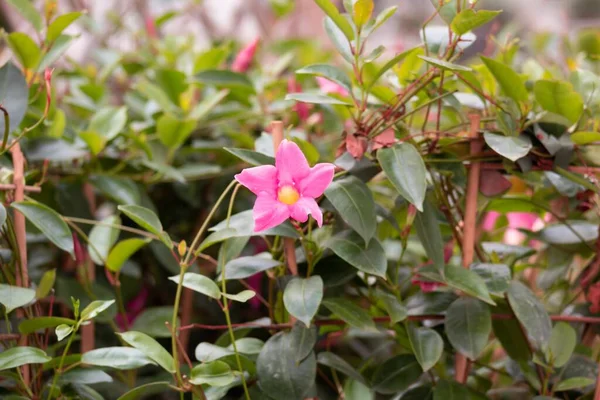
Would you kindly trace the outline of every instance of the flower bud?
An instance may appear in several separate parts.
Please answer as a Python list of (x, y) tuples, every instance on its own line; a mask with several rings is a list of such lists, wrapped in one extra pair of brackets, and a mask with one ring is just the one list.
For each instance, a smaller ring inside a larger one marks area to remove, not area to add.
[(182, 240), (178, 245), (178, 252), (180, 257), (184, 257), (186, 253), (187, 248), (187, 244), (185, 240)]
[(259, 42), (259, 38), (256, 38), (242, 49), (237, 55), (233, 62), (231, 67), (232, 71), (237, 72), (246, 72), (249, 68), (254, 58)]

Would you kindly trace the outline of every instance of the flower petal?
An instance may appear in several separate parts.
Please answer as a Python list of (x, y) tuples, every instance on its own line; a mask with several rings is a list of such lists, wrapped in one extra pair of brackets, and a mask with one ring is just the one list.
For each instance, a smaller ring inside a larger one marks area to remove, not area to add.
[(279, 146), (276, 156), (276, 161), (277, 175), (279, 182), (279, 186), (298, 184), (302, 179), (309, 175), (310, 171), (310, 168), (304, 155), (296, 143), (284, 139)]
[(323, 220), (323, 216), (321, 211), (319, 207), (314, 198), (308, 197), (304, 197), (299, 199), (296, 203), (290, 206), (291, 216), (294, 219), (300, 222), (306, 222), (308, 218), (308, 214), (312, 215), (317, 222), (318, 226), (321, 227)]
[(298, 188), (302, 196), (315, 198), (321, 196), (326, 188), (330, 185), (333, 179), (335, 166), (329, 163), (320, 163), (311, 168), (310, 173), (303, 179), (299, 182)]
[(255, 194), (258, 195), (262, 192), (266, 192), (272, 197), (276, 197), (277, 183), (277, 169), (272, 164), (243, 169), (239, 174), (235, 175), (236, 180)]
[(276, 226), (282, 223), (290, 217), (290, 213), (288, 206), (276, 200), (276, 198), (268, 193), (263, 191), (258, 196), (254, 205), (253, 212), (254, 224), (254, 232), (260, 232)]

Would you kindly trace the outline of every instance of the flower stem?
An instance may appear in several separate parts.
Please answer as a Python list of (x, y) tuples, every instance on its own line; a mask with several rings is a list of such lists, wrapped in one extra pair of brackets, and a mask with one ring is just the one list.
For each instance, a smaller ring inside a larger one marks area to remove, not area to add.
[(79, 326), (77, 326), (70, 335), (64, 350), (62, 354), (61, 359), (54, 375), (53, 380), (48, 393), (47, 400), (51, 400), (54, 387), (55, 387), (59, 377), (62, 373), (62, 370), (66, 356), (72, 343), (75, 336), (76, 336), (76, 332)]
[(177, 380), (180, 385), (183, 385), (183, 380), (181, 375), (179, 359), (178, 360), (177, 332), (177, 319), (179, 307), (183, 286), (183, 280), (185, 272), (187, 269), (187, 265), (182, 262), (176, 294), (172, 318), (171, 324), (172, 328), (172, 350)]

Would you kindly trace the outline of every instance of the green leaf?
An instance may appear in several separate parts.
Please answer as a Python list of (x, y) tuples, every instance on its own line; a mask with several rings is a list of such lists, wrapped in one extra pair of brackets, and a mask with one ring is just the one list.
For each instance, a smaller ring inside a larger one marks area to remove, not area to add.
[(150, 242), (150, 239), (129, 238), (119, 242), (113, 247), (108, 256), (106, 262), (106, 267), (113, 272), (119, 272), (127, 260), (140, 249), (148, 243)]
[(396, 65), (402, 61), (408, 56), (418, 52), (422, 49), (418, 48), (412, 48), (401, 53), (397, 55), (390, 60), (380, 68), (370, 80), (368, 86), (367, 84), (366, 90), (369, 91), (378, 80), (384, 74)]
[(447, 25), (450, 25), (453, 20), (457, 14), (457, 0), (446, 0), (440, 4), (439, 0), (430, 0), (433, 6), (438, 12), (440, 16)]
[(322, 303), (326, 308), (351, 326), (358, 329), (371, 330), (375, 330), (375, 325), (369, 313), (364, 309), (358, 306), (348, 299), (342, 298), (329, 298), (323, 300)]
[(108, 140), (112, 140), (125, 128), (127, 121), (127, 108), (124, 106), (118, 108), (114, 107), (107, 107), (101, 109), (93, 115), (87, 130), (96, 132), (104, 136)]
[(353, 19), (357, 27), (361, 27), (369, 22), (370, 18), (371, 18), (374, 7), (374, 0), (358, 0), (354, 3), (353, 10)]
[(528, 98), (528, 93), (524, 83), (516, 72), (508, 66), (502, 63), (486, 57), (482, 56), (480, 57), (488, 69), (492, 74), (502, 89), (505, 94), (517, 102), (525, 103)]
[(444, 343), (440, 335), (433, 329), (425, 327), (416, 327), (411, 324), (409, 324), (407, 331), (410, 342), (414, 352), (414, 354), (423, 371), (427, 371), (433, 367), (440, 359), (443, 353)]
[(48, 357), (45, 352), (40, 349), (24, 346), (19, 346), (8, 349), (4, 349), (2, 353), (0, 353), (0, 371), (1, 371), (29, 364), (42, 364), (51, 360), (51, 357)]
[(40, 281), (36, 290), (36, 298), (41, 299), (45, 298), (51, 291), (54, 285), (56, 277), (56, 269), (52, 269), (45, 272), (42, 277)]
[(58, 341), (62, 341), (63, 339), (67, 337), (73, 332), (74, 328), (72, 325), (60, 324), (62, 325), (57, 326), (55, 330), (55, 332)]
[(356, 232), (350, 232), (346, 231), (332, 237), (325, 243), (325, 247), (330, 249), (341, 258), (359, 270), (367, 273), (385, 278), (387, 267), (387, 262), (384, 249), (379, 241), (375, 238), (371, 239), (365, 248), (363, 240)]
[(85, 307), (81, 313), (81, 321), (85, 321), (93, 319), (99, 314), (109, 308), (116, 300), (108, 300), (104, 301), (100, 300), (95, 300)]
[(423, 371), (415, 357), (412, 355), (404, 354), (390, 358), (378, 367), (373, 374), (372, 382), (372, 386), (375, 391), (385, 394), (394, 394), (405, 390), (419, 379)]
[(230, 236), (233, 237), (267, 236), (267, 235), (288, 237), (293, 238), (299, 238), (299, 235), (295, 228), (287, 221), (278, 226), (259, 233), (253, 232), (254, 222), (252, 210), (247, 210), (234, 215), (229, 220), (229, 225), (226, 220), (222, 221), (208, 230), (213, 231), (219, 231), (225, 229), (232, 229), (236, 231), (235, 235)]
[(34, 6), (30, 0), (7, 0), (7, 3), (11, 4), (26, 20), (32, 24), (36, 31), (41, 31), (43, 27), (43, 23), (41, 15), (38, 11)]
[(344, 101), (324, 94), (316, 93), (288, 93), (285, 98), (285, 100), (292, 100), (300, 102), (317, 104), (321, 104), (342, 105), (350, 106), (353, 104), (349, 101)]
[(584, 103), (580, 94), (574, 90), (572, 85), (568, 82), (555, 80), (537, 80), (534, 85), (534, 92), (537, 102), (541, 105), (544, 110), (566, 117), (571, 123), (575, 123), (582, 115), (584, 108)]
[(318, 328), (314, 325), (308, 329), (303, 323), (296, 321), (290, 333), (291, 336), (290, 341), (291, 348), (295, 349), (295, 361), (298, 363), (308, 357), (313, 350), (318, 338)]
[(174, 113), (178, 111), (178, 107), (174, 105), (167, 94), (158, 86), (146, 80), (142, 80), (137, 83), (136, 88), (146, 97), (150, 100), (154, 101), (164, 112)]
[(434, 389), (433, 400), (460, 400), (471, 399), (472, 397), (470, 394), (469, 390), (466, 386), (456, 382), (442, 379), (437, 382), (437, 383)]
[(364, 378), (358, 371), (342, 358), (335, 354), (331, 352), (320, 352), (317, 357), (317, 363), (323, 365), (327, 366), (340, 372), (346, 375), (346, 376), (366, 385), (367, 384)]
[(170, 386), (170, 382), (166, 381), (161, 381), (157, 382), (153, 382), (141, 385), (127, 392), (118, 398), (117, 400), (136, 400), (140, 399), (149, 395), (161, 393), (169, 390)]
[(73, 42), (77, 37), (69, 35), (60, 35), (51, 47), (42, 58), (37, 66), (38, 72), (42, 72), (49, 67), (54, 63), (66, 52)]
[(35, 300), (36, 293), (33, 289), (25, 288), (3, 284), (0, 284), (0, 304), (4, 305), (7, 314), (16, 309), (24, 306), (29, 304)]
[(475, 297), (491, 305), (495, 305), (495, 302), (491, 298), (485, 282), (481, 277), (471, 270), (456, 266), (447, 265), (444, 270), (445, 282), (450, 286), (461, 291), (470, 296)]
[(13, 202), (11, 206), (19, 211), (53, 243), (59, 248), (69, 253), (74, 256), (74, 245), (71, 231), (60, 215), (50, 208), (43, 204), (31, 201)]
[[(7, 62), (0, 70), (0, 102), (9, 114), (10, 121), (9, 134), (18, 128), (23, 119), (28, 108), (28, 104), (29, 92), (27, 84), (23, 75), (20, 70), (11, 62)], [(0, 135), (4, 137), (4, 131), (5, 127), (3, 114), (0, 114)]]
[(314, 165), (319, 161), (320, 155), (318, 149), (311, 143), (298, 137), (295, 137), (291, 140), (298, 145), (308, 161), (309, 165)]
[(205, 117), (229, 94), (229, 90), (224, 89), (206, 98), (195, 106), (191, 111), (188, 116), (188, 118), (197, 122)]
[(165, 146), (172, 148), (178, 148), (184, 143), (194, 130), (196, 127), (196, 120), (182, 120), (171, 114), (165, 113), (157, 120), (157, 129), (158, 137)]
[(415, 206), (419, 211), (423, 211), (423, 204), (425, 197), (427, 187), (426, 176), (427, 171), (421, 155), (414, 146), (408, 143), (399, 143), (392, 147), (380, 149), (377, 153), (377, 158), (383, 170), (390, 181), (399, 193), (403, 197)]
[(564, 322), (559, 322), (553, 327), (548, 346), (546, 350), (546, 359), (550, 366), (557, 368), (563, 367), (570, 359), (577, 344), (577, 335), (574, 329), (568, 324)]
[(81, 358), (81, 363), (91, 365), (109, 367), (121, 370), (125, 370), (136, 369), (149, 364), (156, 365), (154, 361), (146, 356), (143, 352), (135, 348), (127, 347), (104, 347), (84, 353)]
[(382, 10), (377, 16), (374, 22), (372, 27), (369, 30), (369, 32), (373, 32), (386, 22), (389, 18), (393, 16), (397, 10), (398, 6), (392, 6)]
[[(173, 311), (173, 306), (165, 306), (161, 307), (151, 307), (147, 308), (139, 315), (135, 319), (130, 329), (144, 333), (152, 337), (161, 338), (171, 337), (171, 330), (165, 325), (165, 321), (171, 323)], [(180, 323), (178, 318), (177, 325), (179, 326)]]
[(273, 259), (260, 256), (248, 256), (244, 257), (240, 257), (227, 262), (224, 269), (225, 273), (225, 280), (240, 279), (245, 279), (255, 274), (275, 267), (281, 265), (281, 262)]
[(430, 57), (419, 55), (418, 57), (430, 64), (435, 66), (443, 70), (454, 71), (473, 71), (472, 68), (456, 64), (451, 63), (447, 61)]
[(457, 35), (462, 35), (483, 25), (494, 19), (494, 18), (503, 11), (481, 10), (478, 11), (468, 8), (459, 12), (452, 21), (451, 28)]
[(595, 383), (595, 380), (590, 378), (584, 377), (572, 377), (574, 378), (569, 378), (560, 382), (554, 387), (554, 391), (566, 391), (579, 388), (583, 388), (591, 385)]
[(98, 155), (106, 147), (107, 141), (103, 136), (96, 132), (90, 131), (83, 131), (78, 134), (80, 138), (84, 141), (90, 150), (93, 155)]
[[(184, 275), (182, 285), (187, 288), (203, 294), (210, 297), (217, 299), (221, 299), (221, 293), (219, 288), (215, 282), (205, 276), (196, 273), (186, 272)], [(178, 283), (181, 275), (178, 275), (167, 278), (176, 283)]]
[(58, 16), (55, 20), (50, 23), (47, 30), (46, 39), (48, 42), (52, 42), (56, 40), (61, 34), (64, 30), (80, 17), (84, 13), (78, 12), (70, 12)]
[(284, 292), (283, 299), (286, 310), (293, 316), (304, 323), (309, 328), (312, 319), (318, 310), (323, 296), (323, 282), (320, 276), (314, 276), (306, 279), (297, 277), (293, 278), (287, 285)]
[(375, 205), (371, 191), (362, 181), (355, 177), (349, 177), (332, 182), (325, 192), (325, 196), (332, 204), (343, 220), (364, 239), (367, 244), (375, 234), (376, 226), (376, 222)]
[(27, 334), (33, 333), (39, 330), (50, 328), (53, 328), (62, 324), (70, 325), (74, 325), (76, 321), (72, 319), (59, 317), (34, 317), (36, 318), (26, 319), (20, 323), (18, 328), (20, 333)]
[(555, 224), (547, 226), (539, 232), (541, 240), (550, 244), (566, 247), (576, 245), (584, 242), (591, 243), (597, 239), (598, 235), (597, 225), (586, 221), (569, 221), (564, 224)]
[(38, 46), (31, 37), (24, 33), (20, 32), (12, 32), (7, 37), (8, 43), (11, 49), (18, 59), (23, 67), (27, 69), (34, 69), (39, 63), (41, 56), (41, 52)]
[(110, 225), (121, 225), (121, 220), (118, 215), (113, 215), (102, 220), (91, 229), (89, 236), (90, 245), (88, 247), (90, 257), (95, 264), (100, 265), (105, 265), (107, 258), (112, 247), (118, 239), (121, 230)]
[(135, 331), (129, 331), (124, 333), (119, 333), (119, 336), (128, 344), (144, 353), (148, 357), (154, 361), (169, 373), (175, 373), (175, 365), (174, 360), (170, 353), (166, 351), (164, 347), (151, 337), (143, 333)]
[(583, 131), (581, 132), (576, 132), (570, 135), (570, 138), (572, 142), (578, 145), (584, 145), (597, 142), (600, 142), (600, 132), (587, 132)]
[(254, 92), (254, 88), (252, 83), (247, 76), (248, 75), (227, 70), (208, 69), (200, 72), (195, 76), (196, 80), (197, 81), (204, 84), (230, 88), (242, 88)]
[(505, 136), (488, 132), (484, 132), (485, 143), (497, 153), (509, 159), (514, 162), (528, 154), (532, 147), (531, 141), (526, 135), (514, 136)]
[(257, 293), (251, 290), (244, 290), (236, 294), (224, 293), (222, 293), (222, 296), (232, 300), (244, 303), (251, 299), (251, 298), (255, 297), (256, 294)]
[(296, 74), (303, 74), (314, 75), (324, 77), (336, 83), (345, 88), (349, 93), (352, 89), (352, 85), (351, 82), (346, 73), (342, 71), (336, 67), (330, 65), (322, 64), (313, 64), (297, 70), (296, 69)]
[[(162, 225), (159, 219), (153, 211), (144, 207), (136, 205), (122, 205), (117, 207), (117, 208), (145, 230), (154, 234), (161, 238), (164, 236), (164, 233)], [(168, 248), (172, 246), (171, 240), (167, 240), (170, 244), (167, 244)]]
[(419, 239), (425, 250), (428, 257), (432, 260), (434, 265), (439, 272), (443, 271), (445, 264), (443, 250), (444, 246), (439, 223), (436, 217), (434, 206), (428, 201), (424, 202), (423, 212), (418, 212), (415, 218), (414, 223)]
[(180, 96), (188, 89), (187, 76), (183, 72), (172, 69), (161, 68), (155, 72), (155, 81), (167, 95), (172, 103), (178, 105), (180, 102)]
[(470, 270), (474, 272), (483, 279), (490, 293), (499, 296), (504, 296), (504, 294), (508, 288), (511, 278), (511, 272), (509, 267), (504, 264), (475, 263), (470, 266)]
[[(492, 322), (494, 336), (497, 338), (508, 355), (514, 360), (520, 362), (528, 362), (532, 356), (527, 339), (522, 331), (518, 320), (514, 319), (500, 320), (502, 319), (493, 319)], [(506, 303), (500, 303), (498, 307), (496, 307), (491, 311), (494, 313), (511, 314), (510, 309)]]
[(268, 156), (262, 153), (250, 150), (245, 149), (233, 148), (223, 148), (228, 152), (234, 155), (244, 161), (250, 164), (255, 166), (266, 165), (274, 165), (275, 161), (274, 157)]
[(376, 295), (378, 299), (382, 302), (387, 312), (390, 317), (391, 324), (395, 324), (404, 320), (405, 320), (408, 315), (408, 310), (394, 295), (382, 292), (378, 292)]
[(68, 371), (60, 376), (59, 382), (67, 382), (79, 384), (85, 384), (87, 385), (99, 383), (108, 383), (113, 382), (113, 378), (109, 374), (99, 369), (86, 368), (88, 369), (77, 369)]
[(311, 352), (304, 360), (299, 363), (296, 362), (297, 349), (292, 347), (291, 335), (283, 332), (280, 332), (270, 338), (265, 344), (259, 355), (256, 363), (259, 386), (265, 392), (274, 400), (304, 399), (315, 380), (316, 376), (316, 362), (314, 352)]
[(347, 379), (344, 384), (344, 389), (343, 387), (344, 395), (346, 400), (375, 400), (374, 392), (366, 385), (355, 380)]
[(476, 299), (467, 297), (461, 297), (453, 302), (447, 310), (445, 318), (445, 330), (449, 340), (453, 347), (459, 352), (465, 355), (472, 360), (476, 360), (488, 342), (488, 339), (492, 329), (491, 313), (487, 305)]
[(210, 386), (214, 386), (218, 387), (230, 385), (234, 381), (235, 377), (232, 372), (230, 366), (226, 363), (222, 361), (213, 361), (208, 363), (197, 365), (191, 371), (191, 375), (190, 382), (195, 385), (207, 384)]
[(512, 281), (507, 291), (507, 298), (517, 318), (527, 333), (530, 342), (536, 349), (541, 350), (545, 348), (551, 338), (552, 324), (549, 316), (544, 307), (532, 292), (523, 283), (516, 281)]
[(353, 39), (354, 35), (353, 29), (350, 24), (339, 12), (334, 4), (329, 0), (314, 0), (315, 2), (325, 13), (344, 35), (348, 41)]
[[(332, 43), (339, 53), (347, 62), (352, 63), (354, 62), (352, 52), (350, 45), (349, 40), (342, 30), (338, 27), (332, 19), (327, 16), (324, 21), (324, 28), (328, 36)], [(322, 0), (328, 2), (330, 0)]]

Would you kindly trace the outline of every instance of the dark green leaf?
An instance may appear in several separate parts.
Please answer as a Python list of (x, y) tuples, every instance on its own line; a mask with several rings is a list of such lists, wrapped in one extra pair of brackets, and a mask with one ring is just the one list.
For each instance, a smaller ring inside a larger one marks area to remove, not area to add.
[(291, 335), (291, 346), (295, 351), (295, 361), (298, 363), (303, 360), (312, 352), (318, 338), (318, 332), (317, 327), (313, 325), (312, 327), (308, 328), (301, 322), (296, 322), (292, 328), (290, 335)]
[(29, 364), (40, 364), (45, 363), (51, 360), (51, 357), (48, 357), (45, 352), (40, 349), (24, 346), (19, 346), (8, 349), (4, 349), (2, 353), (0, 353), (0, 371), (1, 371)]
[(235, 377), (232, 372), (230, 366), (226, 363), (222, 361), (213, 361), (208, 363), (197, 365), (191, 371), (191, 375), (190, 382), (195, 385), (207, 384), (210, 386), (218, 386), (216, 387), (226, 386), (230, 384), (234, 381)]
[(130, 331), (119, 334), (124, 341), (130, 345), (144, 353), (148, 357), (158, 363), (162, 368), (171, 373), (175, 373), (175, 364), (173, 358), (169, 352), (153, 338), (143, 333), (134, 331)]
[(84, 364), (109, 367), (122, 370), (136, 369), (149, 364), (156, 365), (156, 363), (139, 350), (135, 348), (127, 347), (104, 347), (84, 353), (81, 358), (81, 362)]
[(36, 317), (29, 319), (23, 320), (19, 325), (19, 332), (24, 334), (28, 334), (33, 333), (39, 330), (49, 328), (53, 328), (62, 324), (73, 325), (77, 322), (73, 319), (58, 317)]
[(526, 135), (514, 136), (505, 136), (488, 132), (484, 132), (485, 143), (497, 153), (513, 161), (515, 161), (527, 155), (532, 147), (531, 141)]
[(141, 203), (141, 196), (138, 188), (132, 180), (124, 178), (102, 175), (100, 176), (94, 176), (91, 181), (94, 186), (105, 195), (120, 204), (124, 204), (128, 205)]
[[(0, 102), (9, 114), (10, 122), (9, 133), (18, 128), (24, 117), (28, 106), (28, 99), (29, 93), (26, 81), (20, 70), (11, 62), (7, 62), (0, 70)], [(5, 126), (3, 113), (0, 113), (0, 135), (4, 136)], [(29, 0), (20, 0), (24, 2)]]
[[(151, 307), (147, 308), (138, 316), (135, 319), (131, 329), (137, 331), (142, 332), (152, 337), (161, 338), (171, 337), (171, 331), (165, 324), (167, 321), (171, 323), (173, 311), (173, 306), (164, 306), (162, 307)], [(179, 325), (179, 320), (176, 324)]]
[(213, 85), (221, 87), (234, 88), (243, 88), (253, 92), (254, 88), (252, 83), (246, 75), (228, 70), (224, 70), (208, 69), (209, 70), (204, 70), (196, 74), (196, 80), (201, 83), (209, 85)]
[(590, 378), (584, 377), (574, 377), (562, 381), (557, 384), (554, 388), (555, 391), (566, 391), (579, 388), (583, 388), (590, 385), (594, 384), (595, 380)]
[(334, 314), (354, 328), (368, 330), (375, 330), (375, 326), (369, 313), (364, 309), (358, 306), (348, 299), (342, 298), (330, 298), (322, 300), (322, 304)]
[(391, 294), (386, 293), (382, 292), (378, 292), (377, 297), (383, 304), (387, 312), (390, 317), (390, 321), (393, 325), (406, 319), (408, 312), (407, 308), (399, 301), (397, 297)]
[(491, 298), (485, 282), (480, 276), (471, 270), (460, 267), (447, 265), (445, 268), (445, 280), (448, 285), (465, 293), (470, 296), (475, 297), (491, 305), (495, 305), (495, 302)]
[(309, 328), (312, 319), (318, 310), (323, 296), (323, 282), (320, 276), (314, 276), (306, 279), (297, 277), (293, 278), (287, 285), (284, 292), (283, 299), (286, 310), (293, 316), (304, 323)]
[(373, 375), (372, 382), (373, 389), (380, 393), (389, 394), (393, 394), (405, 390), (419, 379), (423, 372), (415, 357), (411, 355), (404, 354), (399, 355), (387, 360), (376, 369)]
[(137, 400), (148, 395), (155, 395), (169, 390), (170, 382), (166, 381), (162, 381), (158, 382), (154, 382), (141, 385), (127, 392), (118, 398), (118, 400)]
[(442, 355), (444, 346), (443, 340), (439, 334), (433, 329), (425, 327), (417, 327), (412, 324), (409, 324), (408, 331), (408, 336), (416, 358), (423, 371), (427, 371), (433, 367), (438, 362)]
[(440, 229), (439, 223), (436, 217), (434, 206), (428, 201), (424, 202), (423, 212), (417, 213), (414, 222), (418, 237), (428, 256), (433, 262), (434, 265), (439, 272), (443, 271), (445, 264), (443, 251), (444, 245)]
[[(205, 276), (196, 273), (186, 272), (183, 278), (183, 286), (187, 288), (203, 294), (210, 297), (217, 299), (221, 299), (221, 293), (219, 288), (215, 282)], [(180, 275), (169, 277), (169, 281), (170, 280), (178, 284), (180, 277)]]
[(470, 266), (470, 270), (474, 272), (483, 279), (490, 293), (499, 296), (503, 296), (507, 289), (511, 278), (511, 272), (509, 267), (504, 264), (475, 263)]
[(327, 366), (340, 372), (346, 375), (346, 376), (364, 384), (367, 384), (363, 376), (354, 368), (347, 362), (342, 358), (335, 354), (331, 352), (320, 352), (317, 357), (317, 363), (323, 365)]
[(0, 304), (4, 305), (7, 314), (15, 309), (29, 304), (34, 301), (36, 294), (34, 290), (28, 288), (24, 288), (16, 286), (12, 286), (4, 284), (0, 284)]
[(544, 307), (528, 287), (517, 281), (512, 281), (507, 291), (508, 300), (517, 318), (525, 330), (531, 343), (536, 349), (541, 350), (547, 345), (551, 337), (552, 325), (550, 318)]
[(492, 329), (491, 313), (487, 305), (476, 299), (467, 297), (463, 297), (458, 299), (448, 308), (445, 319), (445, 330), (450, 342), (456, 350), (465, 355), (472, 360), (477, 359), (479, 355), (486, 345)]
[(468, 388), (465, 386), (453, 381), (443, 380), (439, 380), (434, 389), (433, 400), (467, 400), (471, 398)]
[(244, 161), (250, 164), (255, 166), (266, 165), (272, 165), (275, 163), (275, 159), (272, 157), (259, 152), (254, 151), (245, 149), (233, 148), (223, 148), (228, 152), (234, 155)]
[(68, 371), (60, 376), (60, 382), (66, 382), (84, 384), (109, 383), (113, 381), (112, 377), (109, 374), (99, 369), (86, 368), (88, 369), (76, 369)]
[(359, 270), (376, 276), (385, 277), (387, 266), (387, 262), (384, 249), (378, 240), (374, 238), (370, 240), (365, 248), (363, 241), (359, 235), (355, 232), (349, 232), (345, 231), (329, 239), (324, 245), (341, 258)]
[(147, 208), (136, 205), (126, 205), (124, 206), (118, 206), (118, 209), (126, 215), (141, 227), (147, 231), (157, 235), (168, 247), (172, 247), (171, 241), (165, 233), (164, 233), (162, 225), (159, 219), (153, 211)]

